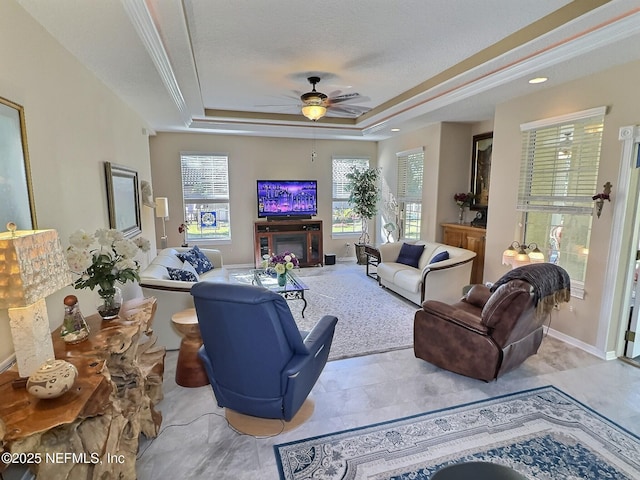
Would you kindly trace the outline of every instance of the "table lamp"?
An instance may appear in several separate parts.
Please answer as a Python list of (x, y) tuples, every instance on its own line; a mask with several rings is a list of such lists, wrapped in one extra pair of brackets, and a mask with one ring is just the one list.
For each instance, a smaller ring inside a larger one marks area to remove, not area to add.
[(45, 298), (49, 295), (70, 284), (72, 280), (67, 262), (56, 231), (51, 229), (19, 231), (12, 222), (7, 225), (9, 231), (0, 233), (0, 309), (7, 309), (19, 374), (23, 377), (28, 377), (49, 359), (54, 359), (54, 353)]
[(156, 217), (161, 218), (163, 227), (163, 234), (161, 238), (161, 248), (163, 249), (167, 248), (167, 242), (166, 227), (165, 222), (169, 215), (168, 202), (168, 197), (156, 197), (155, 201), (156, 205)]

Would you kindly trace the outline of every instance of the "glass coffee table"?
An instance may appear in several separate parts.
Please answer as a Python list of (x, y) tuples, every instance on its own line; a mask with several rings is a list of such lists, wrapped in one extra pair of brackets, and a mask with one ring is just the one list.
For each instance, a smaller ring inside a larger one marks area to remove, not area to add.
[(263, 269), (253, 269), (246, 273), (241, 273), (232, 275), (235, 280), (241, 283), (248, 283), (266, 288), (281, 295), (287, 300), (302, 300), (304, 304), (302, 310), (301, 314), (303, 318), (307, 303), (303, 293), (310, 288), (291, 270), (286, 272), (286, 282), (284, 286), (279, 286), (277, 276), (274, 272)]

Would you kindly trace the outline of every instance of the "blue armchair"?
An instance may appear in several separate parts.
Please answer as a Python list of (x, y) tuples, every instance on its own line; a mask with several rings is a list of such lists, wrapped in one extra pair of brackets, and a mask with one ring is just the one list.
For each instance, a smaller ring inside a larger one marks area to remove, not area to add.
[(198, 353), (203, 362), (219, 406), (228, 408), (240, 413), (258, 417), (291, 420), (303, 404), (326, 364), (334, 333), (337, 317), (325, 315), (309, 333), (299, 331), (285, 300), (281, 295), (263, 288), (249, 285), (200, 282), (191, 288), (201, 333), (204, 344)]

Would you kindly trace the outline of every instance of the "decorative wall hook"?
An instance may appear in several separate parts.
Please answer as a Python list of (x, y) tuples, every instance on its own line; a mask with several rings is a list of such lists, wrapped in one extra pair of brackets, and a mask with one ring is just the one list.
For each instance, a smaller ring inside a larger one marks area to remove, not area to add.
[(597, 217), (599, 218), (601, 214), (604, 203), (604, 200), (611, 201), (610, 196), (612, 185), (610, 182), (606, 182), (603, 186), (603, 192), (596, 195), (591, 198), (595, 201), (596, 211)]

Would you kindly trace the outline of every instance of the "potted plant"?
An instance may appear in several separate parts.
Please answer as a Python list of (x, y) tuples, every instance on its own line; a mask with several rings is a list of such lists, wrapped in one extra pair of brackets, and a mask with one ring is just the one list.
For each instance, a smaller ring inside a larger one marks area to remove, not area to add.
[(359, 242), (356, 246), (356, 253), (359, 264), (366, 264), (366, 256), (364, 253), (364, 245), (369, 243), (370, 238), (368, 232), (368, 221), (374, 217), (378, 210), (378, 204), (379, 192), (378, 183), (380, 172), (378, 168), (370, 168), (363, 170), (353, 167), (352, 171), (345, 176), (348, 180), (347, 189), (350, 193), (348, 201), (353, 207), (354, 213), (361, 219), (362, 225), (362, 232), (359, 238)]

